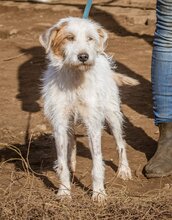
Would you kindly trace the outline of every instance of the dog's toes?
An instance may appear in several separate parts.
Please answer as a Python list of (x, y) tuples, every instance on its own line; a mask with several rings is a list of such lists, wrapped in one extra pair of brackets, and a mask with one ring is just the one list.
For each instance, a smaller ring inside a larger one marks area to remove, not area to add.
[(62, 200), (70, 200), (68, 201), (72, 200), (71, 193), (70, 195), (70, 190), (64, 189), (59, 189), (58, 193), (57, 194), (57, 199)]
[(132, 179), (131, 171), (129, 167), (127, 166), (123, 166), (119, 167), (119, 168), (117, 176), (118, 177), (124, 180), (128, 180)]
[(104, 205), (107, 199), (107, 195), (104, 191), (102, 192), (93, 192), (92, 198), (93, 202), (96, 202), (101, 205)]

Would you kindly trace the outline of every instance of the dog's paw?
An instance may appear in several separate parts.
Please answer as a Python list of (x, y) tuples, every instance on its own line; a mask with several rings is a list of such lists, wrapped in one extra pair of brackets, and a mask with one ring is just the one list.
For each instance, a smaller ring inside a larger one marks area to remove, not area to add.
[(125, 166), (123, 165), (119, 167), (117, 177), (122, 178), (120, 179), (127, 180), (132, 179), (131, 171), (129, 167), (130, 166)]
[(107, 199), (107, 193), (106, 195), (105, 191), (101, 191), (97, 192), (93, 192), (92, 198), (93, 202), (96, 202), (102, 205), (105, 204), (105, 203)]
[(71, 200), (72, 199), (71, 195), (70, 190), (66, 189), (59, 189), (57, 195), (57, 199), (62, 200)]

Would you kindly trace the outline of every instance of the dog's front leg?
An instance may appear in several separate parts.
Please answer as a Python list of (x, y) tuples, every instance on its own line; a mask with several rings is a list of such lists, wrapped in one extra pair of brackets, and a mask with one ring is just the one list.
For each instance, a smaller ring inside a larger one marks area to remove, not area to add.
[(68, 131), (68, 164), (70, 168), (70, 171), (73, 173), (75, 173), (76, 165), (76, 138), (74, 128), (74, 122), (72, 119), (70, 122), (70, 127)]
[(70, 188), (71, 190), (70, 181), (70, 174), (68, 166), (68, 141), (67, 126), (61, 126), (63, 125), (56, 127), (54, 133), (55, 140), (57, 153), (57, 159), (56, 164), (54, 167), (59, 176), (60, 180), (60, 184), (58, 192), (58, 194), (57, 194), (59, 198), (63, 198), (66, 197), (71, 198), (70, 195)]
[(100, 123), (94, 123), (94, 121), (90, 119), (89, 124), (87, 120), (87, 124), (89, 140), (89, 143), (93, 161), (92, 178), (93, 176), (93, 193), (92, 197), (93, 201), (94, 201), (102, 203), (105, 201), (106, 197), (106, 195), (104, 187), (104, 166), (102, 158), (101, 145), (101, 130), (102, 124)]

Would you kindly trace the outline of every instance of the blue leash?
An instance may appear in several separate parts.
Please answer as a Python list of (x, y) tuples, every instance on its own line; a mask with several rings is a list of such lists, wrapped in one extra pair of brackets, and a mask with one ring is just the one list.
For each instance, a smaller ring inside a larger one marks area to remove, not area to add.
[(86, 19), (88, 18), (91, 7), (92, 3), (92, 0), (87, 0), (87, 2), (86, 6), (84, 10), (83, 18)]

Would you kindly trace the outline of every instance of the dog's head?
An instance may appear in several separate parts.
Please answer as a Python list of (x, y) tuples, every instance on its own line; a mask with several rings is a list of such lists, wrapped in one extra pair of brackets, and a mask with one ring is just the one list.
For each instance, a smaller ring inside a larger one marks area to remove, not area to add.
[(83, 70), (85, 70), (94, 65), (96, 57), (101, 53), (105, 52), (104, 51), (107, 38), (107, 34), (102, 27), (98, 24), (90, 20), (72, 17), (68, 17), (70, 18), (61, 19), (58, 23), (53, 26), (40, 36), (40, 42), (45, 49), (47, 54), (49, 58), (53, 63), (54, 65), (61, 66), (65, 65)]

